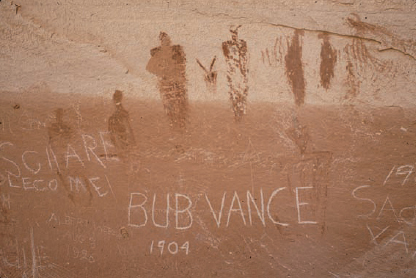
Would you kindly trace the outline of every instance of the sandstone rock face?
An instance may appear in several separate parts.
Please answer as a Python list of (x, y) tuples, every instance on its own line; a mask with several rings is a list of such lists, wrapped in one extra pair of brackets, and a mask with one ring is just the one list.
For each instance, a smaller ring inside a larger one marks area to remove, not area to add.
[(415, 141), (416, 131), (416, 4), (414, 0), (276, 1), (162, 1), (0, 0), (0, 277), (416, 277)]

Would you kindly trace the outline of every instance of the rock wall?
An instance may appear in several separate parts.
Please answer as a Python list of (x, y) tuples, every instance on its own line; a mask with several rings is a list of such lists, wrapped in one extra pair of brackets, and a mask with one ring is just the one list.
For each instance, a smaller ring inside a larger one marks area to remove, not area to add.
[(416, 118), (414, 91), (416, 79), (416, 2), (411, 0), (279, 1), (162, 1), (0, 0), (0, 277), (397, 277), (414, 277), (416, 273), (415, 202), (415, 152)]

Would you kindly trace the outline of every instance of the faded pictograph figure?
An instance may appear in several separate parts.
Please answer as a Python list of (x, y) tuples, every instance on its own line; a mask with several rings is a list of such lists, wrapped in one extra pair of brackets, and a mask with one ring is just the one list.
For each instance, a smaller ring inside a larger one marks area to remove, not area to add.
[(286, 132), (287, 136), (293, 141), (298, 148), (302, 156), (305, 154), (308, 143), (310, 138), (308, 132), (307, 133), (307, 128), (308, 127), (300, 125), (295, 119), (294, 127), (287, 129)]
[(188, 103), (186, 83), (186, 57), (182, 46), (178, 45), (172, 45), (170, 37), (162, 31), (159, 36), (161, 45), (151, 50), (151, 57), (145, 69), (158, 77), (158, 85), (165, 111), (170, 121), (170, 125), (174, 128), (185, 128), (188, 111)]
[(346, 45), (344, 51), (347, 57), (347, 78), (346, 83), (350, 86), (344, 99), (352, 99), (358, 96), (361, 90), (362, 83), (369, 81), (374, 84), (377, 81), (385, 84), (389, 82), (390, 78), (386, 78), (385, 74), (389, 74), (394, 77), (395, 71), (392, 61), (385, 61), (378, 58), (371, 53), (371, 49), (368, 48), (369, 45), (363, 37), (368, 34), (379, 36), (384, 39), (399, 42), (400, 40), (393, 34), (376, 25), (362, 22), (360, 17), (356, 14), (351, 14), (347, 19), (347, 23), (351, 28), (355, 36), (350, 44)]
[(212, 61), (209, 70), (206, 69), (198, 59), (196, 59), (197, 62), (199, 66), (203, 69), (205, 73), (204, 78), (206, 85), (207, 88), (209, 92), (214, 94), (216, 93), (217, 81), (217, 71), (213, 71), (214, 65), (216, 61), (216, 56), (215, 56)]
[(307, 127), (300, 124), (295, 117), (293, 128), (287, 129), (286, 134), (295, 144), (300, 151), (301, 159), (290, 166), (288, 173), (288, 179), (290, 190), (295, 193), (298, 200), (301, 199), (300, 203), (308, 206), (308, 210), (304, 210), (303, 214), (298, 213), (298, 223), (303, 224), (318, 225), (322, 234), (326, 232), (326, 218), (327, 196), (329, 181), (329, 173), (332, 161), (332, 152), (328, 151), (312, 151), (308, 150), (310, 143), (310, 136)]
[(116, 149), (119, 156), (123, 156), (127, 150), (136, 145), (134, 136), (133, 131), (130, 124), (130, 119), (128, 111), (125, 110), (121, 103), (123, 96), (123, 92), (117, 89), (113, 95), (113, 101), (115, 105), (116, 111), (109, 117), (108, 124), (108, 130), (110, 134), (110, 138), (112, 143)]
[(246, 41), (238, 38), (238, 30), (241, 25), (233, 29), (230, 29), (232, 39), (222, 43), (223, 54), (224, 54), (227, 65), (227, 79), (229, 87), (229, 93), (233, 111), (235, 116), (235, 120), (239, 121), (246, 112), (247, 106), (247, 99), (249, 87), (248, 86), (248, 58), (247, 45)]
[[(49, 145), (47, 146), (46, 151), (47, 158), (50, 169), (56, 174), (56, 179), (48, 186), (56, 187), (59, 183), (65, 191), (65, 194), (74, 205), (90, 206), (93, 198), (92, 190), (89, 186), (88, 179), (82, 174), (82, 170), (84, 167), (84, 163), (80, 156), (76, 153), (75, 146), (81, 142), (77, 141), (80, 131), (72, 124), (70, 125), (64, 118), (65, 110), (61, 108), (55, 109), (55, 121), (48, 128)], [(69, 122), (74, 123), (71, 120)]]
[(329, 36), (326, 32), (317, 36), (320, 37), (323, 41), (321, 45), (321, 49), (320, 56), (321, 60), (320, 67), (320, 83), (327, 91), (330, 87), (331, 81), (334, 77), (335, 65), (337, 61), (337, 53), (331, 44)]
[(64, 117), (64, 110), (61, 108), (57, 108), (59, 109), (55, 110), (55, 114), (56, 122), (51, 124), (52, 125), (48, 127), (48, 131), (49, 143), (53, 146), (65, 146), (73, 135), (73, 131), (70, 126), (66, 123), (65, 123), (63, 119)]

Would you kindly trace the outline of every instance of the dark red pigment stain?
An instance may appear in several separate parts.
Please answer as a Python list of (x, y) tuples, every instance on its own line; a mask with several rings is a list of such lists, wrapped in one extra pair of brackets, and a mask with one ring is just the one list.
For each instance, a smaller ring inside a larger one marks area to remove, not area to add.
[(248, 84), (247, 51), (247, 45), (246, 41), (238, 38), (238, 28), (242, 26), (239, 26), (234, 29), (230, 29), (232, 39), (224, 42), (222, 44), (223, 53), (227, 64), (227, 78), (229, 89), (229, 95), (232, 103), (232, 107), (236, 121), (240, 121), (242, 117), (246, 113), (248, 90), (249, 89)]
[(304, 34), (302, 30), (296, 30), (290, 45), (288, 43), (288, 51), (285, 57), (286, 73), (290, 84), (292, 88), (292, 91), (295, 97), (295, 103), (299, 106), (304, 103), (305, 93), (305, 84), (304, 73), (302, 63), (302, 45), (301, 47), (299, 36)]
[(320, 82), (322, 86), (326, 89), (329, 89), (331, 80), (334, 76), (334, 70), (337, 59), (337, 55), (335, 50), (332, 47), (329, 41), (329, 37), (328, 34), (323, 34), (318, 37), (323, 39), (323, 43), (321, 45), (321, 51), (320, 55), (321, 59), (320, 70)]

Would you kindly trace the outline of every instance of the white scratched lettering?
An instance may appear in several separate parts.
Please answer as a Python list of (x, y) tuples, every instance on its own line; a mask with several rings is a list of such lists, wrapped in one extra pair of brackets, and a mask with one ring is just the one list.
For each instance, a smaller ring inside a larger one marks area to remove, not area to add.
[[(175, 195), (176, 205), (175, 217), (176, 219), (176, 229), (182, 230), (190, 228), (192, 225), (193, 219), (190, 209), (192, 207), (192, 203), (191, 199), (187, 196), (183, 194), (176, 193)], [(180, 226), (179, 223), (179, 214), (182, 214), (185, 213), (188, 215), (189, 220), (189, 224), (185, 226)], [(180, 210), (179, 207), (179, 198), (183, 198), (187, 200), (188, 204), (189, 205), (185, 208)]]
[(2, 207), (10, 210), (11, 209), (10, 198), (10, 194), (8, 194), (2, 193), (1, 195)]
[(50, 217), (47, 222), (51, 222), (52, 220), (58, 222), (58, 219), (55, 213), (52, 213)]
[(37, 174), (38, 174), (41, 169), (41, 164), (39, 163), (38, 162), (37, 169), (35, 169), (29, 166), (26, 161), (25, 156), (30, 153), (34, 154), (38, 154), (38, 152), (34, 151), (24, 151), (22, 155), (22, 161), (25, 167), (31, 172), (36, 175)]
[(34, 185), (30, 187), (27, 185), (31, 185), (33, 183), (29, 180), (31, 179), (27, 177), (23, 177), (22, 180), (23, 187), (25, 190), (34, 189), (35, 189), (35, 186)]
[(283, 226), (288, 226), (290, 225), (286, 223), (282, 223), (279, 221), (274, 220), (270, 212), (270, 206), (274, 197), (281, 191), (287, 188), (285, 187), (281, 187), (283, 188), (279, 188), (273, 191), (268, 201), (267, 207), (267, 211), (269, 219), (275, 224)]
[[(10, 117), (9, 115), (2, 115), (0, 119), (1, 123), (0, 121), (0, 127), (2, 132), (9, 132), (10, 134), (14, 134), (13, 130), (12, 132)], [(8, 131), (5, 129), (7, 124), (8, 128)], [(7, 116), (7, 121), (6, 119)]]
[(178, 252), (178, 244), (176, 242), (172, 242), (168, 244), (168, 251), (173, 255), (177, 254)]
[(154, 241), (152, 241), (150, 247), (150, 253), (151, 255), (153, 251), (153, 247)]
[(218, 218), (217, 215), (215, 213), (210, 201), (206, 193), (205, 196), (205, 197), (208, 204), (210, 208), (212, 214), (217, 225), (217, 227), (220, 227), (222, 214), (224, 206), (226, 194), (226, 192), (224, 192), (221, 203), (221, 207), (218, 213)]
[(99, 197), (103, 197), (107, 195), (108, 193), (108, 191), (104, 192), (105, 193), (100, 192), (101, 187), (99, 187), (94, 183), (97, 181), (101, 179), (98, 177), (92, 177), (94, 178), (89, 178), (89, 180), (90, 184), (91, 184), (98, 194)]
[(161, 251), (160, 250), (162, 256), (163, 254), (163, 252), (165, 244), (165, 240), (160, 241), (158, 243), (158, 247), (159, 247)]
[(48, 161), (48, 164), (51, 170), (53, 170), (51, 161), (48, 149), (50, 147), (46, 146), (45, 150)]
[(369, 217), (373, 214), (375, 213), (376, 209), (376, 204), (373, 200), (366, 198), (361, 198), (356, 196), (356, 192), (361, 189), (363, 188), (367, 188), (372, 187), (369, 185), (365, 185), (355, 188), (352, 192), (352, 196), (356, 199), (358, 200), (370, 202), (373, 206), (373, 208), (371, 212), (367, 214), (357, 216), (360, 217), (364, 217), (368, 218)]
[[(385, 244), (385, 246), (389, 245), (391, 243), (395, 243), (404, 245), (407, 255), (409, 253), (408, 246), (408, 244), (406, 240), (405, 235), (403, 231), (400, 231)], [(403, 240), (402, 241), (395, 239), (400, 236), (402, 236)]]
[(56, 191), (58, 186), (58, 183), (56, 179), (52, 179), (54, 180), (50, 180), (48, 184), (49, 189), (53, 191)]
[[(8, 170), (6, 170), (7, 175), (8, 177), (9, 185), (10, 187), (21, 188), (21, 186), (17, 186), (13, 184), (10, 176), (12, 176), (16, 178), (18, 178), (22, 175), (21, 174), (20, 168), (17, 163), (3, 156), (2, 155), (2, 159), (14, 165), (17, 170), (18, 173), (16, 174), (13, 173)], [(0, 144), (0, 149), (4, 146), (15, 146), (10, 142), (4, 142)]]
[(84, 183), (78, 176), (74, 178), (75, 177), (69, 176), (68, 177), (70, 184), (70, 191), (73, 191), (80, 192), (80, 187), (84, 192), (88, 191), (86, 189), (86, 185)]
[(187, 240), (180, 248), (180, 249), (185, 250), (185, 254), (188, 255), (189, 251), (189, 243)]
[(105, 176), (107, 183), (108, 187), (109, 187), (111, 192), (113, 196), (117, 203), (117, 199), (115, 195), (110, 182), (106, 174)]
[(17, 178), (20, 176), (14, 176), (12, 173), (8, 172), (8, 176), (9, 186), (12, 187), (17, 188), (21, 188), (21, 186), (13, 184), (12, 181), (11, 177), (10, 177), (11, 175)]
[[(87, 157), (88, 161), (91, 161), (90, 154), (88, 153), (92, 153), (93, 155), (99, 163), (103, 168), (107, 168), (98, 156), (94, 151), (94, 150), (97, 146), (97, 144), (95, 140), (92, 136), (83, 134), (82, 137), (84, 145), (84, 147)], [(88, 145), (87, 143), (87, 139), (89, 139), (89, 142), (92, 142), (92, 145)]]
[(44, 180), (35, 180), (33, 183), (33, 187), (38, 191), (46, 191), (47, 189), (47, 187), (46, 186), (42, 188), (41, 188), (37, 185), (40, 184), (44, 182)]
[[(399, 213), (399, 217), (402, 221), (411, 226), (414, 225), (415, 220), (416, 216), (416, 215), (415, 211), (416, 207), (414, 206), (410, 207), (405, 207), (401, 209)], [(406, 220), (402, 214), (402, 213), (407, 210), (413, 210), (413, 217), (411, 222)]]
[[(384, 202), (382, 207), (379, 213), (379, 214), (376, 219), (378, 220), (380, 219), (383, 212), (384, 211), (392, 211), (396, 221), (398, 221), (397, 215), (393, 206), (389, 198), (389, 196), (387, 196), (385, 202)], [(390, 207), (392, 208), (390, 209), (385, 209), (385, 207), (387, 203), (388, 202)]]
[[(241, 217), (243, 221), (244, 225), (246, 225), (246, 222), (242, 208), (240, 200), (236, 191), (235, 191), (232, 199), (228, 215), (226, 227), (227, 226), (228, 228), (229, 224), (232, 211), (233, 212), (240, 212)], [(234, 207), (235, 200), (237, 200), (237, 202), (238, 208), (236, 209), (232, 208)]]
[(165, 209), (166, 216), (165, 225), (160, 224), (156, 223), (155, 218), (155, 210), (156, 196), (156, 192), (153, 196), (152, 211), (152, 219), (153, 223), (156, 227), (167, 228), (168, 228), (169, 222), (169, 211), (170, 207), (169, 203), (170, 195), (168, 192), (166, 199), (166, 211)]
[[(68, 170), (69, 162), (69, 158), (75, 158), (80, 162), (83, 167), (85, 167), (83, 162), (72, 146), (68, 144), (67, 149), (67, 150), (65, 158), (66, 162), (66, 167)], [(70, 155), (70, 150), (73, 153), (71, 154)]]
[(399, 175), (406, 175), (406, 176), (401, 185), (403, 186), (408, 180), (409, 176), (413, 173), (414, 167), (413, 165), (405, 165), (398, 167), (396, 172), (396, 176)]
[[(176, 241), (172, 241), (168, 243), (166, 240), (160, 240), (158, 241), (157, 242), (157, 247), (159, 250), (161, 256), (165, 253), (170, 253), (171, 255), (175, 255), (179, 253), (180, 250), (184, 250), (186, 255), (190, 254), (189, 253), (189, 241), (187, 241), (179, 247), (179, 245)], [(153, 239), (150, 245), (150, 254), (154, 253), (153, 252), (154, 246), (154, 242)], [(167, 245), (167, 248), (164, 247)], [(166, 252), (164, 251), (167, 250)]]
[(111, 158), (111, 160), (119, 161), (119, 158), (116, 156), (111, 156), (108, 154), (108, 150), (107, 147), (112, 148), (114, 148), (113, 144), (112, 144), (107, 140), (105, 140), (104, 135), (111, 134), (107, 131), (105, 132), (99, 132), (99, 134), (103, 147), (106, 159), (108, 162)]
[[(146, 225), (148, 220), (148, 214), (145, 205), (148, 199), (146, 195), (141, 193), (130, 193), (130, 201), (128, 211), (129, 226), (136, 227), (142, 227)], [(176, 203), (174, 208), (175, 220), (175, 229), (180, 230), (185, 230), (191, 228), (193, 221), (193, 216), (191, 210), (193, 202), (188, 196), (183, 194), (175, 193), (175, 199)], [(166, 205), (166, 209), (160, 210), (165, 212), (166, 218), (164, 224), (156, 222), (155, 215), (158, 210), (155, 208), (157, 195), (155, 193), (153, 196), (153, 202), (151, 206), (151, 214), (152, 222), (155, 227), (164, 228), (168, 228), (170, 223), (169, 220), (169, 213), (171, 209), (170, 204), (170, 194), (167, 194)], [(135, 220), (133, 220), (133, 213), (135, 217)]]
[[(58, 267), (62, 270), (66, 270), (51, 261), (51, 257), (46, 254), (46, 248), (41, 245), (35, 244), (36, 240), (34, 227), (29, 227), (28, 232), (28, 236), (21, 240), (19, 240), (17, 236), (13, 236), (9, 235), (10, 238), (7, 245), (3, 245), (0, 247), (0, 277), (8, 278), (12, 276), (7, 276), (1, 269), (4, 265), (7, 268), (12, 268), (7, 270), (8, 275), (12, 275), (14, 277), (30, 278), (36, 277), (39, 278), (49, 276), (47, 272), (41, 270), (50, 269), (52, 263), (53, 267)], [(65, 273), (64, 271), (59, 273)], [(28, 253), (26, 249), (28, 249)]]
[[(128, 210), (128, 225), (134, 227), (142, 227), (146, 225), (148, 219), (146, 211), (144, 207), (144, 205), (147, 201), (147, 196), (141, 193), (131, 193), (130, 196), (130, 200)], [(143, 212), (144, 217), (144, 221), (143, 222), (138, 224), (136, 223), (132, 223), (132, 210), (137, 208), (140, 208)], [(135, 196), (139, 197), (143, 197), (145, 199), (139, 204), (134, 204), (134, 202)]]
[(35, 249), (34, 236), (33, 227), (31, 227), (30, 232), (31, 245), (32, 259), (32, 274), (33, 278), (38, 278), (37, 273), (38, 275), (37, 268), (36, 252)]
[[(67, 256), (69, 256), (73, 258), (74, 259), (78, 259), (82, 261), (85, 261), (90, 263), (94, 263), (96, 261), (91, 253), (90, 255), (86, 249), (80, 249), (75, 246), (69, 245), (67, 245)], [(72, 252), (69, 251), (71, 250)]]
[(312, 189), (314, 188), (312, 187), (296, 187), (296, 202), (298, 217), (298, 223), (301, 224), (317, 224), (317, 222), (315, 221), (307, 221), (301, 220), (300, 207), (303, 206), (308, 205), (308, 203), (303, 202), (299, 202), (299, 189), (303, 190)]
[(384, 182), (383, 181), (383, 186), (386, 185), (387, 182), (394, 170), (395, 170), (396, 166), (393, 166), (393, 167), (387, 176)]
[[(217, 228), (224, 227), (230, 227), (234, 222), (239, 223), (245, 226), (249, 225), (252, 226), (256, 223), (253, 218), (258, 217), (259, 221), (266, 228), (268, 220), (275, 225), (286, 227), (290, 224), (280, 220), (278, 215), (275, 210), (278, 209), (279, 201), (279, 196), (287, 187), (282, 187), (274, 190), (268, 198), (264, 194), (263, 189), (259, 187), (258, 196), (247, 190), (245, 193), (247, 199), (241, 200), (240, 195), (238, 191), (233, 191), (233, 195), (229, 197), (229, 208), (227, 203), (226, 213), (225, 206), (227, 196), (227, 192), (223, 192), (220, 203), (213, 203), (207, 193), (204, 193), (205, 199), (208, 206), (204, 211), (210, 219), (214, 219)], [(191, 228), (194, 220), (193, 200), (187, 195), (178, 193), (174, 193), (176, 203), (172, 205), (171, 194), (167, 193), (161, 197), (154, 193), (153, 198), (146, 193), (131, 193), (128, 211), (129, 225), (133, 227), (142, 227), (146, 225), (149, 217), (152, 226), (160, 228), (168, 229), (171, 224), (176, 230), (183, 230)], [(310, 206), (314, 208), (311, 201), (307, 202), (306, 196), (304, 201), (300, 200), (301, 191), (314, 189), (311, 187), (298, 187), (296, 190), (296, 197), (294, 209), (297, 216), (297, 224), (319, 224), (313, 219), (303, 219), (308, 216), (301, 217), (302, 213), (307, 214), (306, 211)], [(247, 201), (247, 212), (244, 208), (243, 201)], [(173, 217), (172, 213), (175, 213), (175, 219), (169, 219)], [(235, 218), (241, 218), (232, 220), (232, 215)], [(199, 194), (198, 200), (203, 195)], [(195, 206), (201, 203), (197, 202)]]
[(60, 172), (60, 170), (58, 162), (54, 152), (51, 148), (46, 147), (46, 152), (48, 160), (48, 164), (52, 172), (53, 170), (53, 169), (50, 156), (48, 149), (49, 149), (51, 154), (52, 154), (54, 163), (55, 163), (56, 167), (58, 172)]
[(247, 191), (247, 201), (248, 213), (250, 225), (252, 225), (252, 215), (250, 202), (251, 204), (252, 202), (256, 210), (257, 214), (261, 221), (264, 227), (265, 226), (266, 226), (265, 222), (264, 205), (264, 200), (263, 191), (264, 190), (260, 189), (260, 194), (261, 212), (259, 209), (255, 201), (253, 196), (251, 195), (250, 191)]
[(380, 237), (386, 230), (388, 230), (390, 226), (385, 227), (381, 232), (376, 235), (374, 235), (373, 231), (371, 229), (367, 224), (366, 226), (369, 232), (371, 237), (371, 241), (369, 242), (373, 242), (375, 245), (379, 245), (378, 244), (376, 239)]

